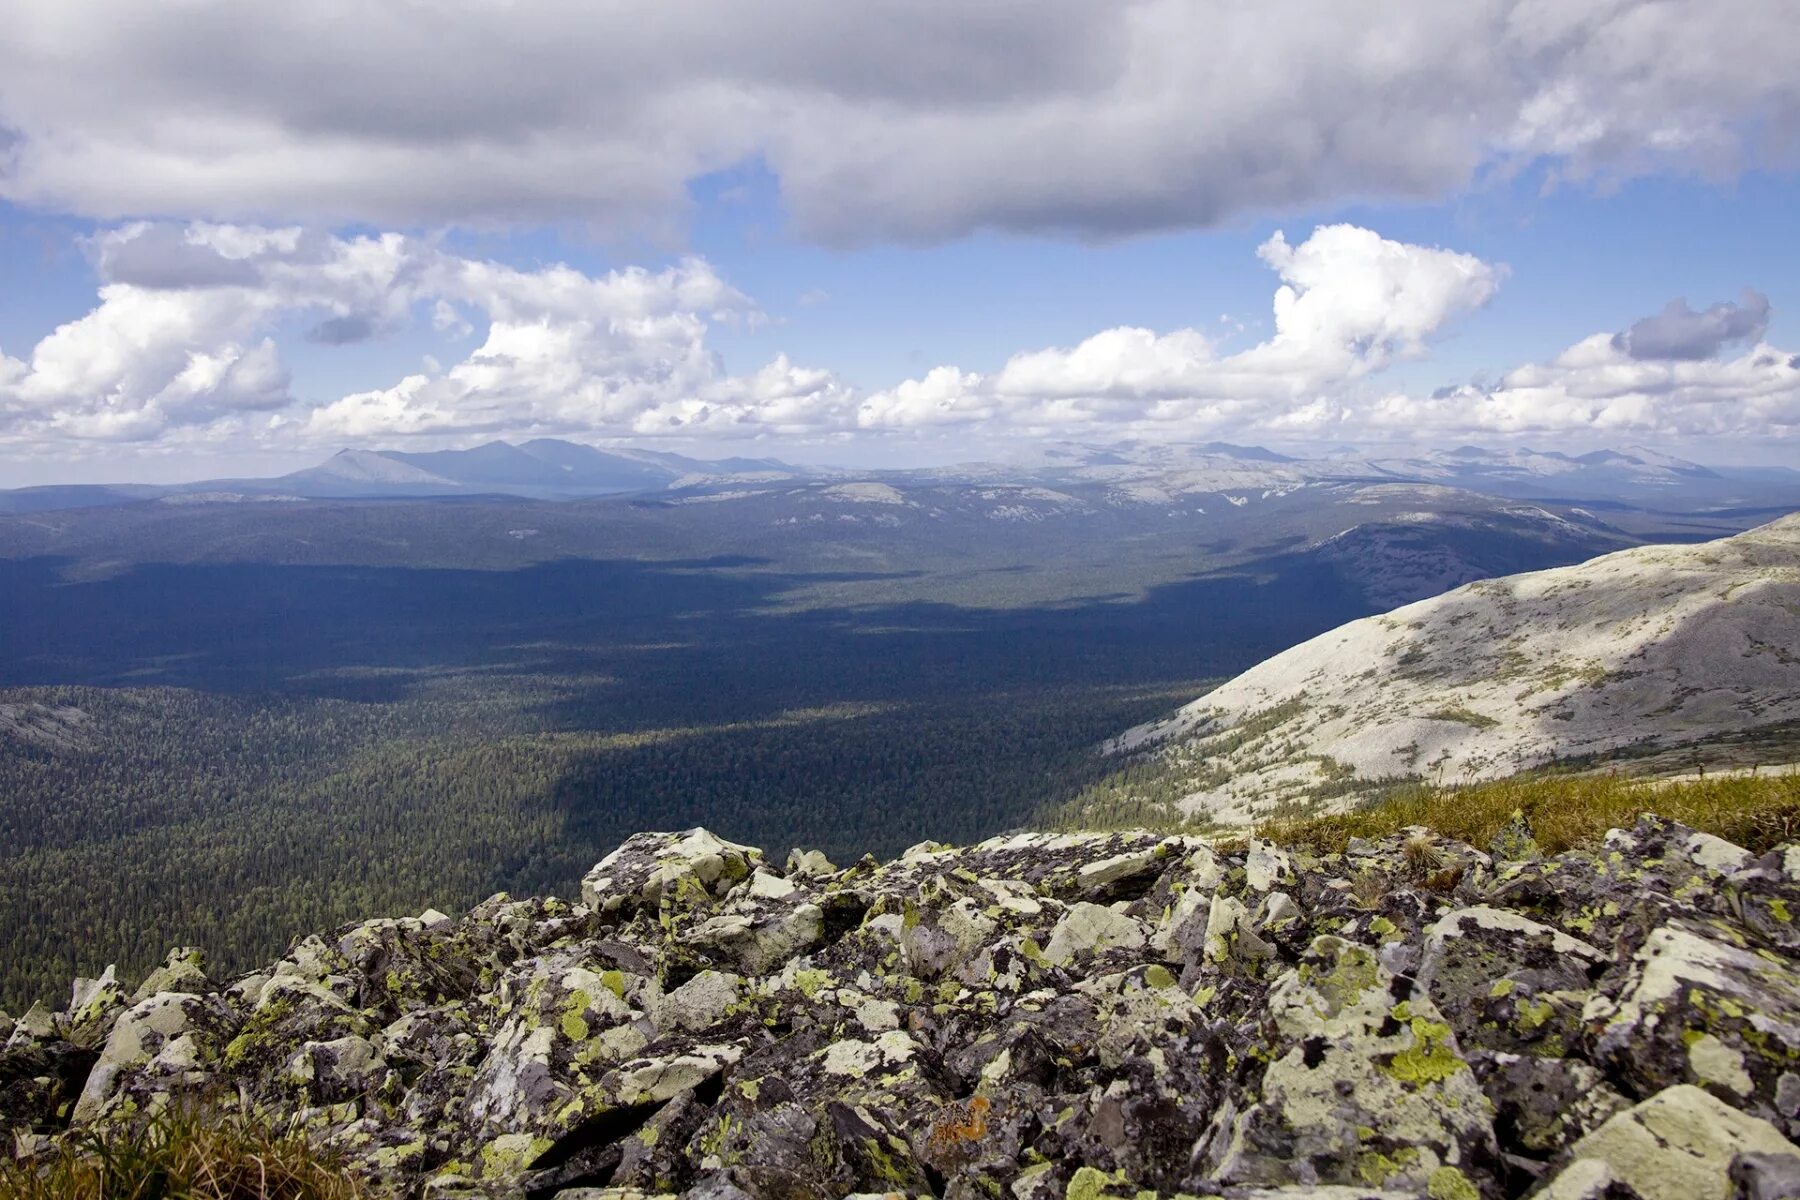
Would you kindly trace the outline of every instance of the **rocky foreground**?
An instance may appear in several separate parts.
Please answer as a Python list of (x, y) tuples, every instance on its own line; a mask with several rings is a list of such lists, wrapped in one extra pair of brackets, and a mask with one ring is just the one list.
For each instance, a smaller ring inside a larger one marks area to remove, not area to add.
[(856, 1193), (1036, 1198), (1164, 1195), (1477, 1200), (1534, 1193), (1562, 1200), (1773, 1200), (1800, 1188), (1800, 844), (1758, 857), (1704, 834), (1649, 817), (1595, 851), (1544, 858), (1518, 825), (1484, 851), (1414, 830), (1321, 859), (1256, 841), (1237, 849), (1145, 834), (1008, 836), (960, 850), (926, 843), (892, 862), (837, 869), (815, 854), (794, 854), (783, 869), (704, 831), (636, 836), (588, 873), (579, 902), (493, 897), (467, 914), (371, 921), (302, 940), (268, 969), (228, 981), (209, 978), (196, 952), (179, 951), (133, 991), (111, 978), (78, 982), (68, 1011), (0, 1021), (0, 1118), (25, 1156), (49, 1146), (59, 1130), (137, 1121), (170, 1102), (252, 1107), (276, 1122), (299, 1122), (387, 1191), (424, 1196), (619, 1196), (660, 1191), (699, 1197), (833, 1197)]

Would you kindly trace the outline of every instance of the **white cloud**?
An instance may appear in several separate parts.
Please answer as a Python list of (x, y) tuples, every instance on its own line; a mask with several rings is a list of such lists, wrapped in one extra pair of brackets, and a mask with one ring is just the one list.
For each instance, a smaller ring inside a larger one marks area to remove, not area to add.
[(410, 228), (447, 222), (580, 222), (654, 234), (679, 219), (695, 176), (749, 160), (768, 164), (802, 230), (824, 240), (938, 239), (981, 228), (1102, 235), (1213, 224), (1238, 213), (1384, 197), (1443, 197), (1487, 175), (1545, 161), (1556, 176), (1587, 182), (1669, 170), (1726, 177), (1746, 167), (1791, 164), (1800, 145), (1800, 22), (1769, 0), (1467, 0), (1345, 4), (1327, 0), (992, 0), (769, 1), (747, 6), (672, 0), (649, 6), (576, 3), (372, 5), (216, 0), (150, 7), (124, 0), (13, 0), (0, 46), (0, 197), (110, 219), (151, 214)]
[[(1621, 332), (1588, 335), (1548, 362), (1518, 366), (1491, 386), (1464, 385), (1426, 396), (1375, 390), (1373, 376), (1393, 362), (1425, 355), (1431, 339), (1459, 316), (1488, 302), (1506, 271), (1465, 254), (1389, 241), (1365, 229), (1344, 225), (1321, 227), (1297, 247), (1277, 233), (1257, 253), (1283, 280), (1274, 297), (1274, 335), (1238, 353), (1224, 354), (1199, 330), (1111, 329), (1073, 346), (1018, 354), (990, 376), (945, 366), (864, 399), (858, 423), (867, 430), (931, 429), (1069, 436), (1230, 437), (1282, 440), (1432, 440), (1572, 433), (1739, 440), (1800, 435), (1800, 356), (1761, 341), (1770, 314), (1767, 299), (1754, 291), (1696, 312), (1679, 300)], [(1747, 339), (1754, 343), (1734, 355), (1723, 351)]]
[(351, 395), (311, 412), (305, 431), (314, 438), (365, 438), (385, 433), (562, 432), (661, 435), (760, 433), (813, 429), (837, 419), (848, 406), (848, 391), (827, 372), (797, 368), (782, 357), (747, 378), (729, 378), (705, 343), (708, 319), (751, 308), (701, 260), (693, 259), (659, 274), (634, 268), (595, 278), (561, 267), (530, 273), (462, 259), (445, 265), (436, 284), (488, 313), (490, 320), (486, 342), (440, 377), (411, 376), (391, 388)]
[(1760, 342), (1732, 358), (1642, 360), (1634, 358), (1616, 335), (1600, 333), (1581, 340), (1548, 363), (1518, 366), (1493, 387), (1464, 386), (1429, 397), (1391, 395), (1365, 406), (1339, 405), (1330, 416), (1333, 423), (1362, 430), (1385, 430), (1422, 438), (1484, 434), (1513, 435), (1577, 432), (1674, 438), (1703, 437), (1734, 439), (1791, 437), (1800, 432), (1800, 356)]
[[(1280, 278), (1272, 298), (1273, 330), (1261, 343), (1231, 351), (1198, 329), (1109, 328), (1071, 346), (1020, 352), (989, 374), (945, 365), (881, 391), (859, 394), (829, 370), (779, 357), (749, 374), (729, 374), (707, 341), (716, 322), (755, 319), (756, 306), (701, 259), (592, 275), (561, 265), (529, 270), (449, 254), (430, 240), (387, 234), (343, 239), (292, 228), (135, 224), (96, 235), (89, 248), (103, 279), (96, 308), (48, 335), (21, 360), (0, 355), (0, 441), (15, 447), (109, 442), (279, 450), (416, 438), (555, 435), (722, 440), (740, 437), (938, 439), (1041, 436), (1360, 440), (1583, 433), (1653, 437), (1783, 437), (1800, 429), (1800, 357), (1763, 341), (1769, 306), (1758, 292), (1696, 312), (1681, 301), (1619, 333), (1594, 333), (1548, 362), (1520, 365), (1489, 386), (1465, 385), (1422, 397), (1379, 386), (1381, 371), (1427, 353), (1434, 338), (1493, 297), (1506, 268), (1452, 250), (1395, 242), (1353, 225), (1322, 226), (1297, 245), (1276, 233), (1256, 253)], [(319, 340), (323, 329), (372, 334), (427, 320), (443, 334), (481, 339), (461, 360), (319, 403), (296, 397), (271, 332), (295, 322)]]
[[(744, 379), (729, 377), (705, 341), (710, 321), (753, 315), (754, 305), (697, 258), (657, 272), (633, 267), (593, 277), (561, 264), (531, 271), (447, 254), (429, 242), (393, 234), (341, 239), (295, 229), (137, 224), (97, 235), (90, 248), (105, 281), (95, 310), (44, 338), (25, 361), (0, 360), (0, 435), (15, 443), (65, 439), (125, 440), (232, 436), (313, 444), (427, 434), (580, 432), (610, 434), (761, 433), (847, 423), (852, 398), (830, 372), (798, 367), (782, 357)], [(472, 333), (463, 310), (484, 314), (483, 344), (452, 367), (310, 407), (290, 394), (287, 374), (267, 330), (290, 313), (310, 314), (312, 340), (341, 341), (394, 329), (412, 319), (415, 308), (428, 310), (441, 332)]]
[(1101, 331), (1076, 346), (1017, 354), (991, 376), (946, 367), (867, 398), (859, 412), (860, 424), (870, 428), (966, 424), (1004, 420), (1028, 429), (1066, 432), (1138, 424), (1200, 432), (1280, 419), (1288, 408), (1306, 404), (1325, 388), (1335, 390), (1400, 358), (1419, 357), (1430, 337), (1458, 315), (1486, 304), (1498, 286), (1505, 270), (1458, 252), (1395, 242), (1353, 225), (1321, 226), (1298, 247), (1277, 232), (1257, 253), (1283, 280), (1273, 299), (1275, 333), (1268, 340), (1235, 354), (1221, 355), (1203, 332), (1188, 328), (1161, 335), (1140, 327)]

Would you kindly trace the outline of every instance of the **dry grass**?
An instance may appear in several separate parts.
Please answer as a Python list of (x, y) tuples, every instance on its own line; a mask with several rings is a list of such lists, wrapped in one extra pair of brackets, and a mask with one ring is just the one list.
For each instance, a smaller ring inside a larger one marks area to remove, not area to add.
[(30, 1165), (0, 1161), (0, 1200), (363, 1200), (371, 1193), (298, 1134), (274, 1132), (236, 1115), (183, 1111), (167, 1113), (139, 1129), (69, 1137), (49, 1158)]
[(1348, 813), (1273, 822), (1258, 828), (1259, 835), (1321, 853), (1340, 852), (1351, 837), (1380, 838), (1413, 824), (1425, 827), (1484, 849), (1516, 812), (1522, 813), (1543, 852), (1550, 853), (1595, 845), (1609, 828), (1630, 827), (1642, 813), (1651, 812), (1713, 834), (1758, 853), (1800, 837), (1800, 775), (1699, 780), (1664, 783), (1609, 776), (1547, 776), (1526, 776), (1460, 788), (1406, 788), (1366, 808)]

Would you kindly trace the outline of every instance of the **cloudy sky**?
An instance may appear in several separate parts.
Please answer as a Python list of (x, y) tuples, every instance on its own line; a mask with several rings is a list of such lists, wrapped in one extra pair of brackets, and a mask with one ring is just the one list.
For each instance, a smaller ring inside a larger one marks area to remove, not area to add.
[(0, 486), (67, 479), (157, 479), (292, 468), (346, 445), (424, 448), (530, 435), (863, 463), (953, 461), (1043, 438), (1225, 439), (1299, 448), (1402, 443), (1655, 446), (1709, 461), (1800, 462), (1800, 22), (1777, 0), (1381, 0), (761, 0), (757, 3), (252, 0), (10, 0), (0, 45)]

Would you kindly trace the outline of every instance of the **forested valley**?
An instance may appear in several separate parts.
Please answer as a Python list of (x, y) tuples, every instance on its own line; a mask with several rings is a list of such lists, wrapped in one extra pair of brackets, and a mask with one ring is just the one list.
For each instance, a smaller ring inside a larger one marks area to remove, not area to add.
[(115, 961), (123, 974), (143, 972), (175, 944), (199, 945), (222, 970), (277, 955), (292, 936), (370, 914), (459, 909), (495, 891), (572, 893), (581, 871), (633, 831), (701, 824), (766, 848), (817, 847), (839, 862), (928, 839), (973, 839), (1016, 826), (1099, 769), (1093, 750), (1107, 736), (1196, 695), (1207, 680), (1326, 624), (1348, 602), (1327, 579), (1230, 577), (1160, 589), (1134, 601), (978, 609), (918, 603), (859, 608), (768, 609), (773, 582), (727, 560), (666, 566), (578, 561), (508, 572), (162, 565), (71, 584), (50, 563), (8, 562), (4, 657), (16, 677), (0, 694), (0, 1005), (13, 1011)]
[[(847, 504), (821, 522), (796, 500), (710, 504), (430, 502), (140, 506), (0, 519), (0, 1005), (14, 1011), (112, 963), (139, 974), (175, 945), (198, 945), (222, 972), (277, 955), (293, 936), (371, 914), (460, 909), (496, 891), (572, 894), (580, 873), (632, 832), (702, 825), (783, 856), (789, 846), (818, 848), (840, 863), (929, 839), (969, 841), (1025, 824), (1107, 776), (1101, 741), (1199, 694), (1211, 681), (1374, 607), (1343, 558), (1302, 551), (1342, 518), (1304, 496), (1231, 511), (1232, 519), (1147, 514), (1020, 522), (1005, 495), (957, 517), (954, 492), (936, 508)], [(1490, 556), (1489, 571), (1583, 556), (1592, 546), (1447, 525), (1424, 530), (1458, 554)], [(1357, 498), (1358, 520), (1381, 511)]]

